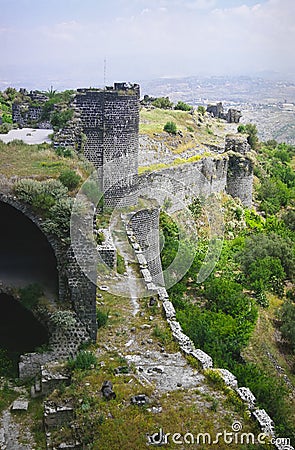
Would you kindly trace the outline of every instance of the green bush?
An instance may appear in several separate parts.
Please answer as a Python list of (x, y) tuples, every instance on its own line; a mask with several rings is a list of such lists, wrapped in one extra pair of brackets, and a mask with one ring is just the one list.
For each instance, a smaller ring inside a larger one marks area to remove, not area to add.
[(73, 156), (73, 149), (70, 147), (66, 147), (60, 146), (56, 148), (55, 151), (56, 154), (61, 157), (70, 158)]
[(280, 329), (282, 334), (282, 337), (287, 341), (288, 341), (294, 352), (295, 350), (295, 303), (289, 300), (286, 300), (283, 305), (281, 311), (281, 325)]
[(109, 316), (109, 311), (105, 312), (99, 309), (97, 309), (96, 314), (97, 324), (98, 328), (104, 327), (107, 324)]
[(256, 125), (254, 124), (248, 123), (250, 124), (242, 125), (244, 124), (239, 125), (237, 130), (238, 132), (239, 133), (246, 134), (248, 135), (247, 140), (252, 149), (257, 149), (258, 145), (258, 140), (257, 133), (258, 133)]
[(17, 197), (27, 203), (31, 204), (35, 203), (36, 207), (36, 196), (51, 196), (55, 200), (61, 198), (67, 194), (68, 190), (59, 180), (52, 179), (44, 181), (37, 181), (29, 179), (23, 179), (14, 184), (14, 191)]
[(94, 353), (93, 353), (89, 351), (82, 350), (77, 354), (76, 358), (70, 358), (68, 362), (68, 367), (72, 370), (89, 370), (96, 367), (97, 365), (97, 359)]
[(58, 310), (51, 314), (50, 319), (53, 324), (58, 328), (65, 330), (71, 329), (77, 322), (74, 314), (72, 311), (64, 310)]
[(172, 109), (173, 105), (174, 104), (170, 101), (169, 97), (158, 97), (160, 98), (156, 98), (151, 104), (157, 108), (164, 109)]
[(70, 234), (70, 223), (73, 203), (73, 199), (66, 197), (57, 200), (54, 205), (50, 208), (48, 218), (44, 221), (43, 226), (44, 230), (59, 237), (60, 239), (64, 239), (68, 242)]
[(52, 126), (55, 130), (59, 130), (65, 127), (68, 122), (72, 119), (74, 112), (72, 109), (65, 109), (67, 110), (59, 111), (55, 111), (52, 113), (50, 121)]
[(82, 186), (82, 192), (88, 199), (89, 200), (97, 206), (98, 202), (103, 201), (103, 197), (99, 188), (98, 182), (94, 180), (87, 180)]
[(175, 135), (177, 131), (177, 127), (175, 123), (176, 122), (168, 121), (164, 126), (164, 131), (169, 132), (167, 133), (173, 134)]
[(283, 238), (275, 233), (271, 233), (268, 235), (259, 233), (261, 234), (253, 235), (246, 239), (244, 249), (236, 254), (236, 258), (241, 264), (241, 266), (246, 277), (248, 276), (251, 264), (268, 256), (279, 259), (287, 277), (292, 280), (295, 276), (295, 256), (293, 248), (293, 244), (291, 240), (287, 238)]
[(76, 188), (77, 188), (79, 184), (81, 181), (81, 177), (74, 171), (70, 169), (66, 169), (61, 173), (59, 177), (59, 181), (71, 191)]

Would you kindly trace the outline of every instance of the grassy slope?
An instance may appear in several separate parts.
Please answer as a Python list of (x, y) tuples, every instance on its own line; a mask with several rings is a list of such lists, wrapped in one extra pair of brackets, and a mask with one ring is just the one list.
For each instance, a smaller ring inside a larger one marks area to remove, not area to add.
[[(225, 133), (226, 126), (225, 122), (209, 118), (206, 114), (204, 117), (196, 112), (192, 114), (188, 112), (171, 110), (165, 110), (156, 108), (151, 110), (143, 108), (140, 113), (140, 134), (146, 135), (156, 140), (163, 141), (175, 153), (181, 153), (191, 148), (201, 145), (221, 145), (223, 141), (223, 137)], [(177, 126), (177, 130), (181, 131), (183, 135), (182, 139), (176, 139), (163, 131), (163, 126), (169, 121), (175, 122)]]
[[(151, 337), (154, 343), (139, 348), (139, 353), (159, 349), (159, 344), (163, 346), (163, 339), (165, 335), (165, 351), (173, 352), (178, 350), (162, 317), (161, 308), (154, 308), (152, 312), (154, 319), (150, 330), (140, 328), (142, 324), (146, 323), (151, 312), (146, 299), (140, 301), (141, 312), (145, 315), (139, 315), (130, 319), (130, 299), (116, 297), (109, 293), (102, 291), (103, 299), (99, 298), (99, 303), (104, 302), (99, 308), (109, 312), (110, 316), (107, 325), (98, 331), (98, 344), (92, 348), (98, 355), (99, 364), (97, 369), (83, 372), (75, 372), (72, 386), (61, 394), (66, 398), (74, 398), (77, 405), (77, 426), (83, 430), (84, 440), (88, 436), (93, 444), (92, 450), (114, 450), (145, 449), (147, 440), (146, 434), (151, 434), (163, 427), (164, 433), (184, 433), (191, 432), (195, 437), (199, 433), (211, 433), (213, 437), (224, 430), (231, 431), (232, 422), (237, 420), (243, 423), (243, 432), (251, 432), (258, 436), (259, 431), (256, 425), (249, 417), (243, 404), (230, 390), (221, 388), (207, 381), (201, 386), (191, 389), (180, 389), (176, 391), (162, 394), (156, 391), (153, 385), (143, 384), (135, 373), (114, 375), (114, 369), (125, 364), (124, 355), (130, 354), (130, 349), (125, 347), (125, 342), (135, 336), (141, 341)], [(143, 392), (151, 398), (149, 408), (162, 406), (161, 413), (154, 413), (147, 408), (130, 405), (131, 396)], [(100, 391), (102, 383), (106, 380), (112, 381), (117, 398), (108, 402), (101, 398)], [(58, 430), (55, 434), (58, 443), (69, 430), (64, 429), (62, 433)], [(156, 337), (153, 331), (157, 324), (164, 334)], [(217, 447), (225, 450), (229, 446), (220, 441)], [(187, 447), (171, 443), (168, 448), (185, 448)], [(60, 399), (60, 393), (55, 391), (51, 400)], [(246, 449), (251, 447), (239, 445), (232, 448)], [(198, 448), (217, 448), (207, 445)], [(136, 331), (129, 332), (134, 327)], [(89, 437), (94, 434), (94, 440)]]
[[(295, 364), (295, 357), (286, 351), (285, 345), (280, 345), (280, 336), (275, 324), (278, 318), (278, 311), (283, 302), (274, 295), (268, 294), (270, 305), (268, 309), (260, 308), (258, 320), (254, 331), (247, 347), (243, 352), (243, 357), (248, 361), (254, 363), (272, 377), (280, 378), (284, 375), (286, 375), (295, 389), (295, 376), (293, 368)], [(290, 394), (289, 401), (292, 406), (294, 423), (295, 423), (295, 397)], [(282, 368), (282, 371), (276, 368), (276, 364)]]
[(83, 161), (76, 155), (70, 158), (66, 158), (57, 156), (53, 149), (48, 144), (30, 145), (24, 144), (19, 141), (15, 141), (8, 144), (0, 143), (1, 175), (7, 178), (15, 176), (22, 177), (34, 177), (40, 180), (50, 178), (57, 178), (62, 171), (67, 168), (75, 169), (83, 179), (86, 176), (89, 170), (88, 164)]

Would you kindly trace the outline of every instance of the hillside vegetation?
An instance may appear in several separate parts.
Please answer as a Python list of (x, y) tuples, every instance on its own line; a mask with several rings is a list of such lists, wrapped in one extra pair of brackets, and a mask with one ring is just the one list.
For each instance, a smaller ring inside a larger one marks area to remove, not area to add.
[[(256, 209), (249, 210), (244, 208), (237, 202), (225, 196), (221, 199), (225, 216), (225, 239), (221, 256), (213, 273), (201, 285), (197, 283), (197, 275), (208, 249), (208, 237), (206, 237), (206, 218), (202, 209), (202, 199), (196, 199), (191, 208), (200, 236), (198, 250), (191, 268), (182, 280), (170, 289), (170, 295), (177, 310), (177, 316), (185, 331), (198, 346), (211, 355), (216, 365), (230, 369), (237, 377), (240, 384), (250, 387), (257, 398), (258, 404), (266, 409), (277, 425), (277, 431), (280, 436), (295, 439), (295, 405), (294, 401), (295, 383), (295, 291), (294, 287), (295, 273), (295, 230), (294, 225), (295, 209), (295, 175), (292, 169), (295, 151), (294, 147), (270, 141), (257, 146), (257, 157), (258, 163), (255, 169), (255, 199)], [(165, 239), (165, 246), (162, 253), (162, 261), (165, 269), (173, 259), (178, 247), (178, 232), (172, 218), (162, 213), (161, 223)]]

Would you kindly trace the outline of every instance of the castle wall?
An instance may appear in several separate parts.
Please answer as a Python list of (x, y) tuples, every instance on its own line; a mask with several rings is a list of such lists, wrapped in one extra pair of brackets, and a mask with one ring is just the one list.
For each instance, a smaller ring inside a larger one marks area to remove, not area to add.
[(226, 156), (219, 156), (218, 158), (208, 157), (193, 163), (184, 164), (177, 166), (150, 173), (144, 173), (139, 176), (139, 182), (140, 194), (148, 193), (152, 191), (160, 204), (162, 205), (165, 199), (169, 198), (175, 201), (176, 200), (189, 204), (192, 198), (202, 196), (206, 197), (214, 192), (221, 192), (225, 190), (227, 178), (228, 160)]

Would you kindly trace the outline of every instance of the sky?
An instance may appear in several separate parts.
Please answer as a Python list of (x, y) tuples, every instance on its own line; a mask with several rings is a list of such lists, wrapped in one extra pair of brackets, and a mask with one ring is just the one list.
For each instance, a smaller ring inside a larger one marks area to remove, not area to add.
[(137, 81), (165, 77), (177, 77), (207, 75), (247, 75), (270, 72), (278, 72), (286, 76), (295, 73), (294, 45), (295, 41), (295, 0), (49, 0), (0, 0), (0, 90), (10, 85), (46, 89), (52, 85), (58, 89), (103, 86), (105, 80), (108, 85), (116, 81)]

